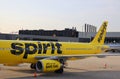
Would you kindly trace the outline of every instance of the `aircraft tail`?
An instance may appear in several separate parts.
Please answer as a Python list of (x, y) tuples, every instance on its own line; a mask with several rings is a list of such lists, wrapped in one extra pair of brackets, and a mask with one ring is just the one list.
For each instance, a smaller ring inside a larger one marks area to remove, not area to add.
[(94, 38), (91, 43), (94, 44), (104, 44), (104, 42), (106, 35), (106, 31), (108, 23), (108, 21), (107, 21), (103, 22), (103, 23), (100, 28), (98, 32)]

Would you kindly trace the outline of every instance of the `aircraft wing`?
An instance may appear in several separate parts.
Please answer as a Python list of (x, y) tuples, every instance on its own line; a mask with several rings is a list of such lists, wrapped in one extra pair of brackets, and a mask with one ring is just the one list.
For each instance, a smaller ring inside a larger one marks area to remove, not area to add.
[(96, 57), (102, 58), (108, 56), (120, 56), (120, 53), (112, 53), (106, 52), (108, 53), (95, 54), (87, 54), (73, 55), (64, 55), (50, 56), (35, 56), (35, 59), (39, 59), (37, 60), (42, 59), (47, 59), (45, 58), (52, 59), (64, 59), (68, 60), (74, 58), (85, 59), (83, 58), (89, 57), (93, 57), (91, 56)]

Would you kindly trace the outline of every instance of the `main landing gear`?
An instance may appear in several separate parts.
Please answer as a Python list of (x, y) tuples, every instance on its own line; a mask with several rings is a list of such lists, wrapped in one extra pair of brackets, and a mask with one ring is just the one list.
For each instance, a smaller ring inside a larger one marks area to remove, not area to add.
[(30, 66), (31, 69), (36, 69), (36, 64), (32, 63)]

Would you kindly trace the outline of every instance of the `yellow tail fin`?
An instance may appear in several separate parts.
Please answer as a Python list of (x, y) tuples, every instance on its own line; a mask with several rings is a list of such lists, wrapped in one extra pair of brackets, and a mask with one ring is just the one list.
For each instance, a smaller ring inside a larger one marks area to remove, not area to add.
[(98, 32), (94, 38), (91, 43), (94, 44), (104, 44), (104, 42), (106, 35), (106, 31), (108, 23), (108, 21), (107, 21), (103, 22), (103, 23), (100, 28)]

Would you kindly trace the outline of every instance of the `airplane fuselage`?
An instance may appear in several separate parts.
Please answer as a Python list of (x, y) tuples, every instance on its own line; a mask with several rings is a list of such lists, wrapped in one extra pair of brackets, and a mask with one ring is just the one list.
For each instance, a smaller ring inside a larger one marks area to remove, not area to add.
[(0, 63), (4, 64), (15, 63), (35, 63), (38, 61), (35, 58), (35, 56), (60, 56), (69, 55), (73, 56), (71, 55), (90, 54), (97, 54), (103, 51), (104, 51), (104, 45), (97, 45), (89, 43), (82, 43), (66, 42), (50, 42), (46, 41), (48, 42), (43, 41), (45, 42), (39, 41), (29, 41), (7, 40), (0, 40)]

